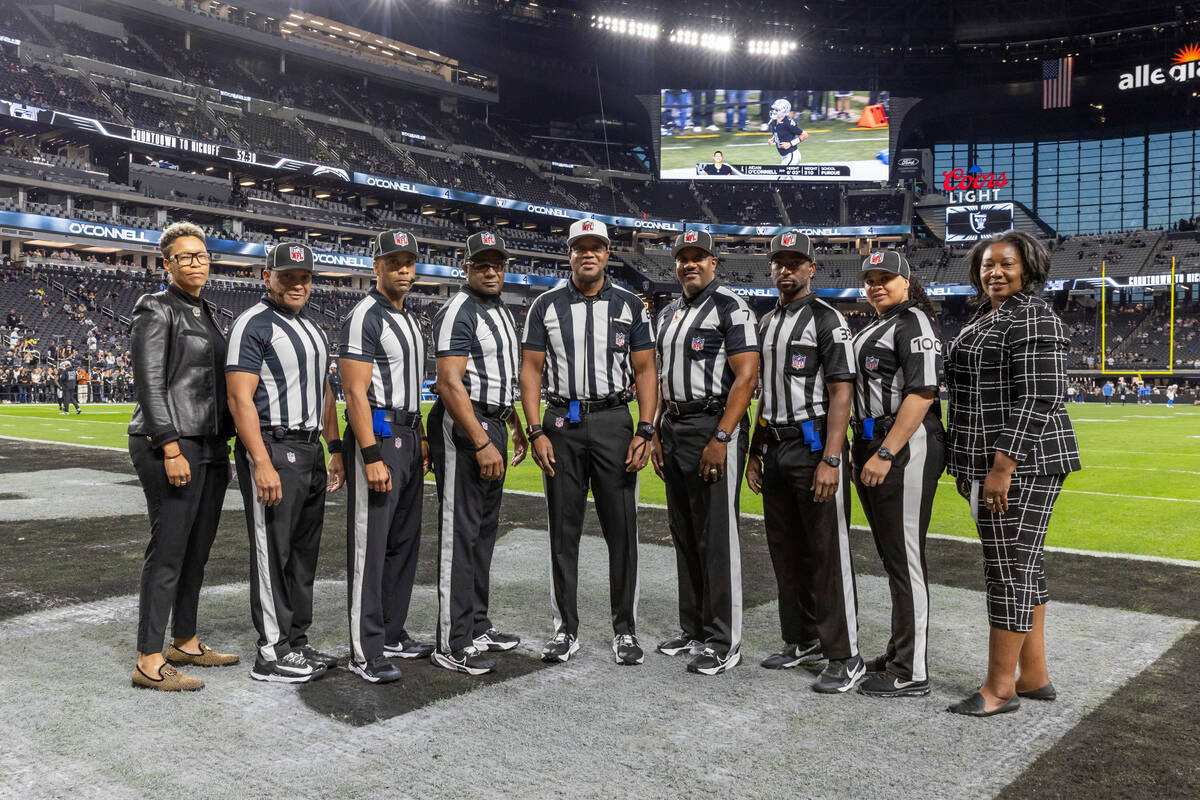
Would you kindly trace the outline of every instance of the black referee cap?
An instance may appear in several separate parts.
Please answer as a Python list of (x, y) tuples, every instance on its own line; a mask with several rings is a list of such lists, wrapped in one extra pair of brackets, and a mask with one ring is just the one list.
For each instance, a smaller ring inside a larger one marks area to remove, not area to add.
[(893, 250), (873, 251), (862, 263), (859, 275), (861, 281), (868, 273), (874, 270), (881, 270), (899, 275), (908, 280), (911, 276), (911, 271), (908, 262), (899, 252)]
[(281, 241), (268, 251), (266, 257), (266, 268), (275, 270), (302, 269), (313, 271), (315, 267), (313, 252), (309, 246), (301, 242)]
[(482, 252), (493, 250), (498, 252), (506, 259), (511, 258), (502, 238), (494, 232), (485, 231), (471, 235), (465, 242), (465, 260), (469, 261)]
[(402, 252), (411, 254), (415, 257), (419, 256), (416, 237), (407, 231), (396, 229), (382, 231), (374, 237), (371, 243), (369, 251), (373, 259), (379, 257), (393, 253)]
[(676, 257), (682, 250), (688, 247), (696, 247), (712, 255), (716, 255), (714, 242), (710, 233), (699, 230), (690, 230), (676, 236), (672, 249), (672, 258)]
[(813, 254), (813, 247), (809, 236), (793, 230), (794, 231), (785, 231), (772, 238), (769, 248), (769, 258), (781, 252), (793, 252), (803, 255), (811, 261), (815, 261)]

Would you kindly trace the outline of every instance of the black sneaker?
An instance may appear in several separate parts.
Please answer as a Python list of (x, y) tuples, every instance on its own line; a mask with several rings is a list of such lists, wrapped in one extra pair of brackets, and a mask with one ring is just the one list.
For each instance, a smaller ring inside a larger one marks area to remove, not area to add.
[(887, 664), (891, 657), (886, 653), (864, 662), (868, 673), (881, 673), (886, 671)]
[(475, 648), (481, 651), (507, 651), (516, 647), (521, 641), (519, 636), (503, 633), (494, 628), (490, 628), (482, 634), (476, 637), (473, 641)]
[(888, 672), (875, 672), (867, 675), (858, 688), (859, 693), (867, 696), (884, 698), (897, 697), (919, 697), (929, 695), (931, 691), (930, 683), (926, 680), (916, 681), (910, 679), (906, 680)]
[(485, 674), (492, 671), (495, 665), (494, 661), (485, 657), (473, 646), (445, 653), (435, 651), (431, 657), (433, 663), (446, 669), (463, 673), (474, 676)]
[(612, 649), (616, 664), (627, 666), (643, 664), (644, 658), (644, 652), (635, 636), (628, 634), (614, 636), (612, 643)]
[(361, 665), (353, 659), (350, 659), (347, 666), (350, 671), (371, 683), (386, 683), (398, 680), (401, 676), (401, 670), (384, 656), (380, 656)]
[(337, 657), (323, 653), (306, 644), (295, 649), (294, 652), (298, 652), (307, 660), (315, 664), (319, 664), (328, 669), (335, 669), (339, 664), (339, 660)]
[(432, 644), (419, 642), (410, 638), (393, 644), (385, 644), (382, 651), (385, 656), (404, 659), (416, 659), (427, 658), (431, 656), (435, 648)]
[(689, 672), (706, 675), (715, 675), (720, 674), (740, 663), (740, 650), (729, 653), (723, 656), (719, 654), (711, 647), (705, 647), (701, 652), (693, 657), (686, 667)]
[(831, 660), (812, 685), (812, 689), (816, 692), (834, 694), (848, 692), (864, 679), (867, 673), (865, 664), (859, 655), (847, 659)]
[(541, 657), (543, 661), (551, 663), (556, 662), (566, 662), (579, 650), (579, 644), (576, 636), (560, 631), (543, 646)]
[(686, 635), (681, 633), (662, 642), (657, 647), (657, 651), (665, 655), (672, 656), (683, 654), (695, 655), (699, 653), (703, 650), (703, 643)]
[(256, 680), (269, 682), (292, 683), (306, 683), (322, 675), (327, 671), (324, 666), (312, 663), (297, 651), (292, 651), (282, 658), (269, 662), (265, 661), (259, 656), (250, 672), (250, 677)]
[(808, 642), (797, 644), (788, 644), (778, 653), (769, 656), (760, 663), (762, 667), (770, 669), (789, 669), (802, 664), (813, 663), (824, 659), (819, 639)]

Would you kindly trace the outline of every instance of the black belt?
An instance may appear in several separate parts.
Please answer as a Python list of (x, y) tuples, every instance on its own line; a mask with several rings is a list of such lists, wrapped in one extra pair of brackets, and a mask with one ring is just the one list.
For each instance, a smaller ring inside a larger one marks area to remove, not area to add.
[(558, 395), (547, 395), (547, 405), (564, 409), (568, 409), (573, 402), (577, 402), (581, 412), (585, 413), (609, 409), (628, 404), (629, 399), (624, 397), (624, 393), (617, 393), (601, 399), (572, 401)]
[(503, 422), (507, 422), (515, 412), (513, 406), (509, 406), (489, 405), (475, 401), (470, 401), (473, 408), (483, 417)]
[[(415, 429), (419, 428), (422, 418), (420, 412), (408, 412), (389, 409), (385, 410), (372, 408), (372, 418), (377, 413), (383, 410), (383, 420), (387, 423)], [(349, 413), (347, 410), (343, 416), (349, 423)]]
[[(801, 425), (786, 425), (768, 424), (765, 428), (765, 435), (770, 439), (777, 441), (783, 441), (802, 438), (806, 435)], [(823, 434), (825, 430), (825, 419), (812, 420), (814, 431), (819, 434)]]
[(716, 414), (724, 410), (726, 400), (716, 397), (708, 397), (696, 400), (679, 402), (673, 401), (665, 401), (664, 405), (667, 413), (676, 418), (699, 413)]
[[(896, 419), (895, 415), (888, 415), (873, 418), (873, 429), (871, 439), (882, 439), (895, 423)], [(864, 437), (864, 424), (865, 420), (851, 420), (851, 426), (855, 436), (861, 439)]]
[(270, 428), (265, 427), (261, 429), (264, 439), (269, 435), (274, 441), (293, 441), (313, 443), (317, 442), (320, 437), (320, 430), (314, 430), (288, 429), (281, 426)]

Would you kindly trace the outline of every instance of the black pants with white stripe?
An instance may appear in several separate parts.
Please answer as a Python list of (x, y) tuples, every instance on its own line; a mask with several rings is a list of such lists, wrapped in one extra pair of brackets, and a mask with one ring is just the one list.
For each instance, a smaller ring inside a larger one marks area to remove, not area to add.
[(660, 437), (662, 442), (669, 525), (676, 552), (679, 590), (680, 626), (684, 635), (705, 643), (722, 655), (739, 650), (742, 632), (742, 594), (739, 540), (739, 493), (748, 447), (748, 419), (744, 418), (734, 430), (726, 447), (725, 469), (720, 480), (713, 482), (702, 480), (698, 473), (701, 453), (714, 436), (720, 420), (719, 415), (700, 413), (679, 417), (664, 415)]
[(819, 637), (826, 659), (846, 659), (858, 654), (856, 585), (849, 550), (850, 477), (845, 451), (842, 458), (838, 488), (833, 497), (822, 503), (815, 502), (811, 485), (824, 450), (814, 451), (800, 438), (782, 441), (768, 441), (763, 459), (762, 492), (765, 530), (777, 582), (782, 637), (786, 643), (799, 643)]
[(391, 491), (371, 492), (366, 481), (365, 466), (353, 431), (349, 426), (343, 436), (347, 486), (347, 578), (349, 626), (352, 658), (362, 664), (382, 655), (384, 643), (397, 643), (409, 638), (405, 625), (415, 578), (422, 518), (423, 478), (420, 436), (416, 429), (396, 426), (392, 436), (376, 436), (383, 461), (391, 473)]
[(891, 633), (886, 652), (888, 672), (906, 680), (927, 681), (927, 652), (929, 617), (929, 598), (926, 563), (926, 539), (934, 497), (945, 462), (944, 432), (937, 416), (929, 415), (895, 456), (891, 468), (881, 484), (870, 488), (862, 484), (859, 473), (861, 468), (878, 449), (885, 437), (877, 432), (873, 440), (855, 439), (853, 444), (854, 462), (853, 474), (857, 491), (888, 578), (892, 604)]
[(239, 441), (235, 448), (235, 464), (245, 507), (251, 548), (250, 586), (252, 619), (259, 635), (257, 646), (262, 661), (273, 661), (308, 643), (307, 632), (313, 616), (313, 587), (324, 518), (327, 478), (323, 447), (319, 442), (275, 441), (267, 434), (264, 442), (281, 483), (282, 502), (268, 508), (257, 502), (254, 480), (255, 464)]
[(196, 634), (198, 602), (206, 563), (215, 537), (230, 476), (227, 444), (220, 439), (180, 438), (178, 445), (191, 470), (191, 480), (183, 486), (172, 486), (167, 478), (161, 449), (153, 447), (143, 436), (130, 436), (129, 451), (146, 497), (150, 526), (150, 539), (146, 547), (141, 577), (139, 604), (138, 653), (162, 652), (168, 618), (172, 619), (173, 637), (184, 640)]
[[(498, 531), (499, 515), (503, 492), (503, 477), (494, 481), (481, 479), (472, 441), (454, 426), (452, 417), (438, 400), (428, 416), (427, 432), (437, 485), (439, 504), (438, 619), (437, 646), (443, 654), (464, 648), (493, 626), (488, 615), (491, 560)], [(478, 416), (506, 464), (508, 459), (507, 427), (503, 421)]]
[(582, 415), (579, 424), (565, 421), (566, 410), (547, 407), (542, 425), (555, 451), (554, 477), (543, 476), (547, 504), (551, 559), (551, 599), (556, 631), (577, 635), (579, 625), (577, 602), (579, 549), (588, 491), (592, 491), (600, 526), (609, 550), (610, 606), (614, 634), (634, 634), (638, 594), (637, 549), (637, 524), (638, 472), (627, 472), (624, 462), (633, 433), (632, 419), (626, 404)]

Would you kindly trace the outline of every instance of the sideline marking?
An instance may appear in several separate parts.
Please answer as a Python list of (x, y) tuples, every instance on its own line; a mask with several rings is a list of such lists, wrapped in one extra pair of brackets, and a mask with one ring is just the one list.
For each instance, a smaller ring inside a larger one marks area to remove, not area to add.
[[(1095, 551), (1047, 545), (1043, 547), (1046, 552), (1057, 552), (1107, 558), (1127, 559), (1174, 565), (1200, 569), (1200, 561), (1161, 556)], [(45, 440), (0, 435), (0, 440), (8, 440), (66, 446), (118, 452), (127, 452), (125, 448), (107, 446), (57, 442)], [(974, 543), (978, 541), (972, 537), (933, 533), (927, 533), (928, 538), (965, 543)], [(544, 493), (505, 488), (503, 493), (523, 496), (544, 498)], [(639, 507), (666, 510), (666, 505), (639, 502)], [(739, 515), (749, 519), (763, 520), (762, 515), (743, 512)], [(861, 532), (869, 532), (868, 527), (855, 525), (851, 528)], [(588, 496), (587, 503), (594, 503), (593, 497)], [(433, 483), (426, 478), (426, 483)]]

